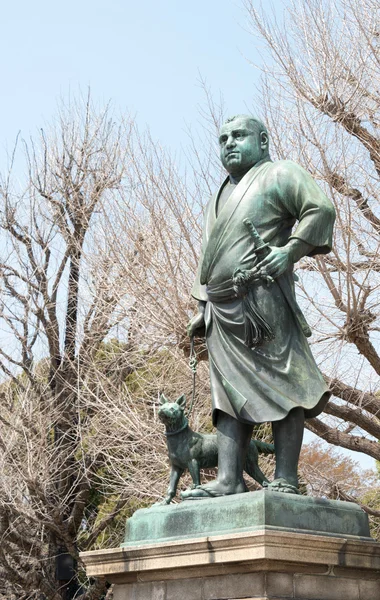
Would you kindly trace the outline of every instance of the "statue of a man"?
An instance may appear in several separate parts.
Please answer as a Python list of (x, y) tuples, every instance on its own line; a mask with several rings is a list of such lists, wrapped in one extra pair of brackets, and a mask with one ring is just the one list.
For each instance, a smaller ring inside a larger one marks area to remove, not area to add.
[[(329, 253), (331, 249), (335, 212), (331, 203), (309, 174), (301, 166), (286, 160), (272, 162), (269, 152), (269, 136), (266, 128), (258, 119), (240, 114), (227, 120), (220, 130), (220, 158), (229, 175), (220, 188), (211, 198), (205, 210), (202, 251), (192, 295), (199, 301), (199, 313), (189, 321), (187, 332), (191, 336), (205, 326), (210, 368), (213, 421), (217, 428), (219, 461), (217, 480), (182, 493), (183, 499), (197, 499), (239, 493), (247, 490), (243, 477), (243, 466), (254, 423), (272, 422), (276, 459), (275, 480), (267, 486), (276, 491), (298, 493), (297, 467), (303, 437), (304, 419), (317, 416), (323, 409), (329, 397), (328, 389), (311, 353), (306, 337), (312, 334), (295, 299), (293, 265), (303, 257)], [(239, 291), (236, 285), (236, 274), (251, 272), (249, 283)], [(266, 251), (259, 253), (257, 241), (260, 237)]]

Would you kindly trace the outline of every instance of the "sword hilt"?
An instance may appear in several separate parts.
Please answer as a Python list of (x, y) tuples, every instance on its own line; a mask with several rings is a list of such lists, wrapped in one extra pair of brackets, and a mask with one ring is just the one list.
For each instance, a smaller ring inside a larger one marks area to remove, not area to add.
[(246, 218), (242, 221), (248, 230), (254, 242), (255, 249), (255, 253), (259, 255), (262, 254), (268, 254), (269, 252), (268, 247), (269, 249), (269, 244), (264, 242), (253, 223), (249, 218)]

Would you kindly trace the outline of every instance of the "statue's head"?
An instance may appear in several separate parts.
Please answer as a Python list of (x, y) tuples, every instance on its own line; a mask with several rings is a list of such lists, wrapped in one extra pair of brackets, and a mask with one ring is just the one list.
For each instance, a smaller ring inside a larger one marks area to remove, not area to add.
[(242, 177), (251, 167), (264, 158), (269, 157), (269, 139), (268, 132), (264, 124), (260, 120), (248, 115), (237, 115), (227, 119), (221, 128), (219, 138), (221, 162), (227, 171), (234, 177)]

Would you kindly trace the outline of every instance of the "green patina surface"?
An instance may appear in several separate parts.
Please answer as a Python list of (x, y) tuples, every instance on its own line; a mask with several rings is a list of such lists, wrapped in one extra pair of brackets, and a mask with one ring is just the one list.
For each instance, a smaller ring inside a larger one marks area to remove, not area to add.
[(221, 162), (229, 175), (205, 207), (201, 253), (192, 294), (198, 302), (199, 312), (188, 323), (187, 332), (190, 337), (197, 335), (206, 337), (209, 362), (213, 421), (218, 431), (218, 475), (216, 480), (183, 493), (182, 498), (216, 497), (243, 492), (245, 486), (242, 475), (246, 447), (252, 433), (251, 427), (259, 423), (272, 422), (276, 455), (276, 472), (270, 489), (295, 493), (298, 486), (297, 469), (305, 419), (318, 416), (323, 410), (330, 395), (328, 387), (317, 366), (306, 338), (312, 333), (296, 300), (293, 269), (296, 263), (305, 256), (314, 257), (331, 251), (335, 211), (333, 205), (308, 172), (294, 162), (287, 160), (272, 161), (269, 152), (269, 134), (264, 124), (250, 115), (236, 115), (226, 120), (221, 129), (219, 139)]
[(369, 538), (370, 534), (367, 515), (359, 506), (353, 503), (320, 499), (277, 492), (258, 491), (250, 493), (239, 494), (199, 501), (189, 501), (178, 504), (154, 507), (139, 510), (127, 521), (125, 538), (123, 546), (139, 545), (224, 534), (263, 530), (270, 528), (337, 536), (353, 536)]

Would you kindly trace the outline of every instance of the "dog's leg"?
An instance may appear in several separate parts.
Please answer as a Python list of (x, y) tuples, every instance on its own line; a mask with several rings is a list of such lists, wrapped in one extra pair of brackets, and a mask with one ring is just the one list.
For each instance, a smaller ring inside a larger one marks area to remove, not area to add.
[(169, 504), (174, 497), (175, 497), (179, 480), (184, 471), (185, 470), (175, 465), (171, 465), (170, 481), (169, 486), (167, 492), (167, 496), (165, 497), (164, 504)]
[(189, 471), (193, 481), (193, 487), (200, 485), (200, 469), (198, 461), (195, 459), (191, 459), (191, 460), (188, 465)]

